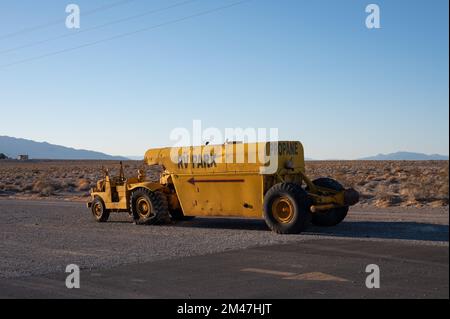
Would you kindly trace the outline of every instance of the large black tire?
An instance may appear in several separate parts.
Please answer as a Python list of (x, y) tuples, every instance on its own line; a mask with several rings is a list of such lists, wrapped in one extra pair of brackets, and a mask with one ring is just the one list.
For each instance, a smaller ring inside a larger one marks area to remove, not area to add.
[(300, 185), (292, 183), (281, 183), (273, 186), (266, 194), (264, 200), (264, 218), (266, 223), (271, 230), (280, 234), (298, 234), (305, 230), (308, 226), (310, 222), (311, 216), (309, 212), (309, 208), (311, 205), (306, 192), (302, 189)]
[(165, 195), (159, 192), (153, 192), (147, 189), (143, 188), (138, 189), (133, 191), (130, 198), (130, 203), (131, 213), (134, 220), (137, 225), (152, 225), (164, 223), (170, 219), (169, 215), (167, 199)]
[(108, 221), (110, 215), (109, 211), (106, 210), (105, 205), (103, 201), (100, 197), (95, 197), (92, 203), (91, 208), (92, 213), (94, 217), (97, 222), (103, 223)]
[[(323, 211), (319, 211), (312, 214), (312, 222), (315, 226), (328, 227), (336, 226), (344, 220), (348, 213), (349, 209), (348, 205), (344, 207), (334, 208), (329, 210)], [(332, 179), (328, 178), (320, 178), (313, 181), (314, 185), (330, 189), (337, 191), (343, 191), (344, 187), (338, 182)]]

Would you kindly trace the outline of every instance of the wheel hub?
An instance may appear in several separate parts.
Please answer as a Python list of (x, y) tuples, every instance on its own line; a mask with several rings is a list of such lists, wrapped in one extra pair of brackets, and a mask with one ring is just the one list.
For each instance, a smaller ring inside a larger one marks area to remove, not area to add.
[(94, 206), (94, 212), (96, 216), (101, 216), (102, 212), (102, 208), (100, 203), (96, 203)]
[(294, 208), (292, 203), (289, 199), (285, 197), (282, 197), (275, 200), (272, 205), (272, 209), (273, 215), (278, 222), (283, 223), (287, 223), (291, 222), (294, 216)]
[(144, 198), (139, 198), (136, 204), (136, 205), (138, 213), (141, 217), (146, 218), (150, 216), (152, 212), (151, 206), (149, 202)]

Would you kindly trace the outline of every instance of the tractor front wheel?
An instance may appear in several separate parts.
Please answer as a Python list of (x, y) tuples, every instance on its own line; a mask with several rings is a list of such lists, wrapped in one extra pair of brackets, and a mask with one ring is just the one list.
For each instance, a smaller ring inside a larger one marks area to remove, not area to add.
[(266, 194), (264, 200), (264, 218), (269, 228), (273, 231), (280, 234), (296, 234), (306, 230), (310, 222), (309, 206), (310, 207), (308, 196), (306, 192), (302, 189), (300, 185), (292, 183), (281, 183), (273, 186)]
[(102, 199), (98, 197), (95, 197), (92, 203), (91, 208), (92, 213), (94, 217), (97, 222), (103, 223), (108, 221), (110, 215), (109, 211), (106, 210), (105, 205)]

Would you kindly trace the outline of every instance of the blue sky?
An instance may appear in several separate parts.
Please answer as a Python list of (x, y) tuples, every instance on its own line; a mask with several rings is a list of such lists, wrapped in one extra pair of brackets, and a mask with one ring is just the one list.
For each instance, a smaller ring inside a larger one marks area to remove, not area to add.
[[(170, 132), (177, 127), (192, 128), (192, 120), (202, 120), (203, 127), (232, 128), (237, 127), (278, 128), (281, 139), (303, 141), (307, 157), (320, 159), (335, 158), (349, 159), (401, 150), (449, 154), (449, 85), (448, 0), (423, 1), (297, 0), (252, 0), (233, 7), (96, 45), (20, 64), (16, 62), (189, 16), (233, 3), (237, 0), (199, 0), (168, 10), (82, 34), (8, 52), (2, 51), (57, 36), (77, 32), (64, 28), (65, 6), (72, 2), (81, 7), (81, 30), (183, 1), (136, 0), (93, 14), (83, 14), (118, 0), (43, 0), (38, 2), (30, 0), (2, 1), (0, 7), (0, 134), (122, 155), (142, 155), (147, 148), (171, 145)], [(365, 7), (370, 3), (379, 4), (381, 11), (381, 29), (371, 31), (365, 27)], [(16, 31), (58, 20), (62, 21), (47, 27), (9, 37), (4, 36)]]

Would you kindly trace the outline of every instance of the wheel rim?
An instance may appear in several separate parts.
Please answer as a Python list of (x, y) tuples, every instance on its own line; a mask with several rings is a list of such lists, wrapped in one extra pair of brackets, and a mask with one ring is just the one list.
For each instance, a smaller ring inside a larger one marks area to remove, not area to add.
[(273, 202), (272, 207), (272, 209), (273, 215), (278, 222), (283, 223), (287, 223), (291, 222), (294, 216), (294, 207), (292, 203), (289, 199), (285, 197), (280, 197), (282, 198), (278, 198)]
[(103, 209), (102, 210), (102, 205), (99, 203), (95, 203), (94, 205), (94, 209), (93, 209), (95, 216), (100, 217), (101, 217)]
[(147, 218), (151, 216), (152, 214), (152, 208), (150, 202), (145, 198), (139, 198), (136, 203), (136, 208), (138, 213), (141, 218)]

